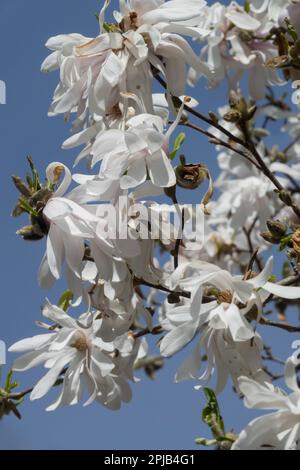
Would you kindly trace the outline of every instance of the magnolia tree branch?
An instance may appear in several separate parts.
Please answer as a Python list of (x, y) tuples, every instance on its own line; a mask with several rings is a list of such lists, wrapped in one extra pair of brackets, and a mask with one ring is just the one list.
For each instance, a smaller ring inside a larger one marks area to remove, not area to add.
[(209, 138), (209, 143), (222, 146), (238, 154), (244, 158), (257, 168), (259, 170), (260, 170), (260, 166), (246, 153), (241, 150), (234, 147), (229, 143), (224, 141), (219, 138), (218, 138), (208, 131), (207, 131), (192, 123), (188, 122), (184, 122), (180, 124), (191, 129), (192, 129), (200, 133), (201, 133)]
[[(199, 377), (207, 402), (201, 415), (213, 434), (212, 440), (200, 438), (195, 442), (204, 445), (214, 445), (221, 449), (265, 448), (275, 444), (292, 449), (300, 446), (300, 432), (295, 423), (300, 412), (297, 406), (297, 353), (283, 362), (267, 347), (261, 352), (257, 323), (296, 334), (300, 328), (286, 322), (287, 307), (300, 307), (300, 220), (297, 148), (300, 125), (299, 110), (293, 111), (284, 94), (278, 98), (270, 86), (280, 74), (288, 81), (299, 72), (300, 60), (300, 5), (277, 10), (271, 2), (231, 4), (222, 7), (192, 0), (168, 1), (121, 1), (120, 13), (115, 10), (113, 24), (105, 20), (110, 1), (106, 1), (98, 17), (100, 33), (94, 38), (86, 38), (80, 34), (60, 35), (46, 41), (51, 53), (41, 65), (44, 72), (59, 71), (50, 114), (62, 114), (67, 118), (75, 113), (73, 134), (63, 143), (63, 149), (84, 145), (75, 162), (86, 160), (89, 175), (75, 174), (64, 164), (56, 161), (49, 164), (41, 179), (32, 159), (28, 159), (30, 173), (24, 178), (12, 176), (19, 197), (12, 213), (14, 217), (26, 215), (29, 221), (16, 232), (26, 241), (45, 241), (46, 249), (39, 272), (39, 285), (47, 288), (62, 277), (69, 287), (54, 305), (48, 299), (42, 309), (44, 320), (36, 322), (46, 333), (19, 340), (9, 348), (12, 353), (25, 352), (14, 363), (0, 391), (0, 418), (12, 412), (19, 418), (18, 405), (29, 393), (32, 400), (42, 397), (54, 385), (61, 385), (60, 397), (47, 409), (54, 411), (57, 407), (81, 402), (83, 386), (89, 398), (112, 410), (128, 400), (135, 369), (143, 369), (151, 379), (164, 366), (164, 359), (180, 353), (194, 340), (199, 346), (178, 370), (176, 379)], [(231, 378), (238, 394), (264, 409), (264, 387), (277, 416), (276, 429), (270, 429), (268, 416), (261, 416), (238, 435), (226, 432), (215, 392), (210, 387), (218, 374), (218, 392)], [(212, 112), (204, 113), (193, 107), (194, 98), (182, 97), (187, 84), (202, 77), (212, 87), (227, 78), (230, 86), (226, 110), (220, 119)], [(185, 132), (176, 132), (180, 126), (205, 136), (218, 152), (219, 173), (215, 191), (211, 172), (205, 162), (189, 163), (181, 153), (177, 166), (174, 161), (187, 137)], [(19, 384), (12, 380), (14, 370), (29, 369), (39, 363), (49, 370), (35, 386), (17, 393)], [(264, 359), (285, 367), (288, 385), (292, 388), (282, 407), (282, 393), (270, 385), (280, 376), (265, 368)], [(272, 120), (282, 122), (282, 130), (294, 138), (282, 152), (275, 141), (267, 145)], [(178, 204), (178, 188), (186, 194), (208, 185), (200, 204)], [(241, 76), (250, 72), (261, 74), (244, 97), (239, 93)], [(147, 339), (157, 335), (159, 354), (149, 355)], [(265, 51), (266, 63), (252, 60), (253, 49)], [(165, 97), (155, 93), (155, 78), (166, 91)], [(199, 36), (200, 54), (191, 49), (196, 32)], [(180, 230), (175, 236), (172, 215), (179, 217)], [(278, 263), (283, 257), (282, 280), (278, 282)], [(223, 33), (223, 41), (215, 43), (216, 28)], [(234, 62), (239, 73), (233, 76), (228, 69)], [(175, 122), (169, 122), (169, 115), (177, 110)], [(273, 300), (272, 311), (262, 308)], [(215, 24), (215, 6), (218, 11), (218, 25)], [(276, 313), (280, 322), (267, 316)], [(272, 247), (279, 247), (281, 259)], [(271, 25), (266, 33), (262, 24)], [(272, 256), (263, 256), (275, 254), (274, 273)], [(258, 98), (266, 96), (263, 105)]]
[[(258, 152), (247, 129), (247, 126), (243, 126), (244, 140), (237, 137), (213, 119), (206, 116), (185, 104), (184, 106), (184, 110), (213, 127), (227, 136), (229, 140), (243, 147), (251, 153), (256, 161), (256, 163), (249, 157), (234, 148), (231, 149), (248, 160), (270, 180), (281, 195), (281, 199), (285, 205), (289, 206), (300, 220), (300, 208), (295, 204), (289, 191), (284, 188), (279, 181), (266, 164)], [(156, 73), (155, 77), (160, 84), (168, 91), (167, 83)], [(196, 126), (192, 127), (199, 132), (204, 133)], [(214, 136), (213, 137), (215, 143), (219, 142), (219, 139)], [(176, 99), (179, 100), (179, 97), (172, 97)], [(220, 145), (224, 145), (223, 141)], [(207, 137), (208, 133), (206, 133)]]

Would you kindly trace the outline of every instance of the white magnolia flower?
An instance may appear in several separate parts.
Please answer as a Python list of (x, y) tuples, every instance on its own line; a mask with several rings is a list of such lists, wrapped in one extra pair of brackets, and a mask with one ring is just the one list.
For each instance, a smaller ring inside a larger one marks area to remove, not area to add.
[(269, 0), (268, 10), (268, 14), (270, 18), (277, 22), (281, 25), (286, 17), (290, 18), (293, 24), (298, 31), (299, 25), (300, 4), (299, 0)]
[[(179, 351), (191, 341), (196, 335), (200, 333), (200, 342), (192, 356), (188, 358), (177, 373), (177, 379), (196, 378), (200, 363), (200, 354), (199, 349), (204, 348), (209, 359), (207, 369), (200, 379), (206, 381), (211, 377), (214, 367), (217, 367), (219, 376), (217, 388), (218, 392), (222, 390), (227, 381), (228, 373), (231, 373), (233, 380), (237, 383), (238, 376), (243, 374), (257, 378), (265, 378), (262, 369), (259, 352), (261, 346), (259, 338), (246, 316), (251, 311), (255, 310), (258, 320), (262, 313), (263, 302), (270, 293), (283, 298), (300, 298), (300, 287), (285, 287), (268, 281), (272, 273), (272, 258), (270, 258), (262, 272), (251, 279), (245, 280), (240, 276), (233, 276), (228, 272), (214, 265), (203, 262), (191, 261), (179, 266), (172, 276), (170, 286), (172, 290), (181, 289), (192, 292), (191, 300), (185, 301), (183, 305), (173, 307), (167, 304), (165, 316), (162, 317), (162, 325), (168, 332), (161, 342), (160, 347), (162, 355), (169, 356)], [(203, 292), (210, 293), (217, 299), (203, 304)]]
[(233, 228), (237, 229), (241, 227), (249, 225), (256, 218), (258, 218), (260, 228), (264, 230), (266, 220), (272, 217), (275, 211), (277, 199), (274, 193), (274, 185), (263, 175), (260, 174), (256, 176), (249, 176), (246, 178), (227, 180), (220, 184), (222, 191), (215, 207), (214, 214), (215, 217), (230, 216), (230, 223)]
[(126, 189), (135, 187), (145, 182), (148, 175), (155, 186), (162, 187), (170, 187), (176, 185), (176, 178), (175, 173), (167, 154), (168, 150), (168, 141), (177, 124), (180, 114), (174, 125), (169, 128), (166, 134), (164, 134), (164, 121), (158, 116), (145, 114), (141, 114), (127, 121), (127, 126), (128, 130), (122, 131), (113, 129), (105, 131), (99, 134), (96, 139), (92, 151), (93, 156), (92, 163), (92, 167), (101, 160), (102, 163), (99, 175), (99, 180), (90, 183), (93, 187), (94, 193), (99, 186), (100, 195), (104, 185), (116, 184), (116, 189)]
[[(217, 2), (206, 8), (205, 15), (202, 16), (199, 26), (204, 32), (203, 37), (207, 44), (202, 49), (200, 57), (203, 61), (206, 57), (208, 66), (215, 71), (214, 78), (216, 83), (220, 83), (227, 77), (231, 89), (237, 89), (244, 72), (249, 71), (249, 91), (252, 98), (261, 100), (265, 95), (266, 85), (278, 84), (282, 83), (274, 70), (266, 67), (266, 62), (272, 58), (278, 55), (278, 48), (270, 41), (265, 39), (274, 23), (264, 8), (250, 8), (249, 12), (233, 0), (227, 7)], [(193, 84), (197, 79), (197, 73), (191, 70), (189, 79)]]
[[(10, 351), (14, 352), (29, 351), (14, 362), (13, 371), (24, 371), (41, 364), (49, 370), (46, 374), (34, 387), (30, 396), (31, 400), (39, 399), (46, 395), (62, 374), (64, 374), (62, 390), (56, 402), (46, 409), (51, 411), (60, 406), (77, 404), (82, 398), (84, 389), (88, 389), (90, 396), (86, 405), (95, 400), (112, 409), (120, 408), (121, 401), (130, 401), (131, 391), (122, 373), (116, 373), (114, 359), (115, 345), (111, 342), (104, 342), (98, 334), (102, 324), (102, 320), (91, 313), (82, 314), (77, 321), (71, 317), (58, 307), (47, 303), (43, 310), (43, 315), (56, 325), (53, 332), (40, 335), (22, 340), (11, 346)], [(132, 355), (137, 354), (136, 349)], [(132, 350), (137, 346), (133, 345)]]
[[(221, 171), (215, 183), (215, 187), (219, 189), (220, 193), (217, 201), (211, 210), (213, 217), (228, 220), (229, 224), (236, 232), (243, 227), (249, 227), (255, 219), (259, 219), (256, 225), (256, 232), (265, 230), (265, 223), (267, 219), (271, 218), (276, 211), (280, 209), (280, 202), (274, 193), (274, 185), (260, 172), (249, 162), (233, 151), (222, 151), (218, 155), (218, 161)], [(269, 161), (265, 157), (266, 150), (262, 142), (256, 147), (262, 158), (269, 164)], [(283, 186), (287, 186), (288, 181), (283, 178), (279, 178), (280, 182)]]
[(169, 1), (135, 0), (126, 2), (120, 0), (120, 12), (113, 12), (117, 23), (111, 27), (109, 32), (103, 32), (105, 8), (100, 15), (101, 34), (95, 38), (88, 38), (79, 34), (61, 35), (49, 39), (46, 45), (53, 53), (41, 64), (44, 72), (60, 69), (60, 82), (55, 91), (49, 115), (77, 113), (77, 118), (74, 124), (74, 128), (86, 126), (84, 137), (88, 134), (91, 139), (95, 137), (101, 128), (117, 119), (120, 114), (128, 117), (128, 105), (141, 112), (140, 107), (135, 98), (143, 105), (143, 112), (154, 113), (154, 104), (152, 98), (153, 66), (166, 76), (171, 92), (180, 97), (184, 92), (186, 81), (186, 65), (192, 66), (198, 73), (211, 77), (211, 73), (206, 65), (202, 63), (189, 44), (180, 34), (192, 36), (197, 35), (196, 25), (203, 12), (204, 0), (173, 0)]
[[(176, 307), (167, 306), (165, 314), (163, 314), (161, 323), (164, 329), (169, 331), (160, 344), (160, 349), (163, 356), (168, 356), (180, 350), (197, 335), (200, 337), (192, 354), (185, 360), (177, 371), (175, 378), (176, 382), (189, 379), (199, 379), (202, 385), (194, 387), (197, 389), (201, 388), (209, 382), (216, 370), (217, 377), (216, 393), (220, 393), (225, 386), (230, 375), (236, 387), (238, 388), (237, 378), (242, 374), (260, 380), (266, 379), (266, 375), (263, 373), (260, 352), (262, 348), (262, 342), (259, 336), (243, 316), (236, 305), (214, 302), (201, 304), (201, 288), (192, 295), (192, 301)], [(199, 374), (202, 362), (201, 355), (207, 355), (207, 364), (203, 374)]]
[(286, 384), (291, 391), (289, 396), (282, 390), (269, 383), (258, 383), (251, 379), (246, 377), (240, 377), (239, 382), (239, 386), (241, 391), (245, 397), (244, 401), (246, 407), (277, 411), (262, 416), (251, 421), (245, 429), (240, 434), (238, 438), (232, 446), (232, 450), (300, 450), (300, 390), (295, 369), (295, 359), (291, 358), (286, 362), (285, 375)]
[[(39, 279), (42, 286), (48, 287), (54, 279), (59, 279), (64, 259), (67, 262), (68, 270), (71, 274), (79, 279), (91, 279), (91, 273), (95, 277), (94, 269), (91, 264), (84, 263), (84, 257), (86, 245), (85, 241), (89, 241), (95, 253), (103, 260), (108, 263), (114, 252), (114, 247), (106, 238), (95, 237), (95, 233), (97, 226), (101, 221), (90, 207), (79, 203), (84, 197), (83, 193), (76, 188), (68, 194), (65, 194), (71, 182), (71, 176), (70, 172), (66, 166), (58, 162), (54, 162), (47, 167), (46, 173), (48, 181), (53, 184), (57, 184), (62, 173), (64, 173), (63, 179), (43, 210), (43, 215), (49, 227), (47, 238), (47, 249), (41, 264), (39, 274)], [(100, 268), (101, 275), (105, 275), (105, 271)], [(83, 275), (85, 269), (89, 271)]]

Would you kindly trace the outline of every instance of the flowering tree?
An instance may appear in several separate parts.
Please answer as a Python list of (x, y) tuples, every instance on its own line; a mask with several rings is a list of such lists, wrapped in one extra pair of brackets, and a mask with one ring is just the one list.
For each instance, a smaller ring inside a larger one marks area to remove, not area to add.
[[(82, 146), (74, 165), (85, 162), (88, 174), (73, 173), (61, 162), (53, 162), (46, 169), (46, 180), (40, 178), (31, 157), (29, 161), (31, 173), (27, 178), (13, 177), (13, 181), (20, 194), (13, 216), (28, 214), (30, 223), (16, 232), (25, 240), (46, 240), (46, 247), (39, 271), (39, 285), (47, 289), (64, 276), (68, 287), (56, 304), (47, 300), (43, 308), (44, 321), (38, 324), (47, 332), (16, 342), (9, 350), (13, 352), (26, 352), (15, 360), (11, 371), (24, 371), (42, 364), (48, 371), (30, 390), (17, 391), (10, 372), (0, 394), (0, 413), (20, 415), (19, 404), (29, 394), (31, 401), (43, 397), (54, 386), (61, 387), (57, 400), (46, 409), (52, 411), (61, 406), (97, 402), (112, 410), (131, 400), (130, 381), (135, 382), (135, 370), (144, 368), (150, 377), (163, 366), (163, 361), (193, 342), (196, 349), (177, 370), (175, 381), (196, 379), (196, 389), (203, 389), (208, 399), (202, 417), (211, 429), (214, 439), (197, 438), (197, 444), (216, 446), (223, 449), (300, 449), (300, 392), (297, 376), (300, 361), (296, 353), (285, 361), (278, 359), (264, 341), (264, 328), (276, 328), (294, 333), (300, 330), (289, 307), (300, 305), (300, 162), (300, 132), (297, 83), (300, 67), (300, 1), (254, 0), (224, 6), (219, 3), (208, 6), (204, 0), (106, 0), (97, 18), (100, 31), (96, 39), (77, 34), (63, 34), (49, 39), (46, 46), (52, 51), (42, 65), (42, 72), (59, 71), (59, 80), (48, 115), (63, 115), (67, 121), (72, 118), (72, 136), (62, 144), (65, 149)], [(276, 410), (253, 420), (243, 431), (228, 432), (223, 422), (217, 400), (228, 380), (232, 380), (238, 401), (243, 396), (246, 407)], [(185, 140), (185, 128), (191, 129), (215, 146), (220, 172), (214, 182), (209, 167), (200, 162), (189, 163), (180, 150)], [(196, 99), (185, 94), (187, 85), (198, 87), (202, 81), (210, 91), (226, 80), (228, 87), (223, 108), (205, 115)], [(290, 395), (273, 385), (277, 377), (266, 365), (266, 360), (282, 364), (287, 387), (292, 391)], [(290, 140), (286, 148), (280, 149), (267, 125), (276, 119)], [(148, 351), (147, 337), (157, 334), (159, 354), (152, 356)], [(192, 191), (191, 204), (180, 204), (179, 194), (183, 190)], [(291, 84), (292, 97), (278, 94), (275, 87)], [(120, 5), (109, 23), (106, 12), (111, 2)], [(274, 276), (273, 259), (282, 266), (282, 277)], [(247, 86), (240, 86), (245, 75), (248, 80)]]

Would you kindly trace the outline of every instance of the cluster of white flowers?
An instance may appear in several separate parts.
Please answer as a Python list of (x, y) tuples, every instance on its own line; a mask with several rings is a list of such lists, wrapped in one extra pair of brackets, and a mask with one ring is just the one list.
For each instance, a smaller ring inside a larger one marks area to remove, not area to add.
[[(204, 0), (119, 0), (119, 11), (113, 11), (114, 23), (107, 23), (104, 19), (111, 1), (106, 1), (99, 15), (100, 33), (95, 39), (76, 34), (61, 35), (48, 39), (47, 46), (52, 52), (42, 65), (43, 72), (59, 70), (60, 78), (48, 115), (64, 114), (66, 121), (75, 114), (71, 136), (62, 145), (66, 149), (84, 146), (75, 161), (76, 165), (85, 160), (89, 174), (73, 173), (61, 162), (50, 163), (46, 171), (49, 194), (41, 210), (46, 236), (46, 251), (39, 270), (39, 284), (46, 289), (65, 275), (70, 292), (74, 293), (73, 308), (87, 304), (86, 312), (75, 319), (60, 307), (46, 303), (42, 313), (51, 323), (39, 323), (48, 330), (45, 334), (19, 341), (10, 348), (12, 352), (29, 351), (14, 362), (13, 370), (22, 371), (41, 364), (49, 371), (32, 389), (31, 400), (43, 397), (58, 380), (62, 378), (62, 389), (57, 400), (48, 410), (53, 410), (60, 406), (77, 404), (87, 394), (85, 405), (95, 400), (114, 410), (132, 398), (128, 381), (133, 380), (136, 361), (147, 356), (146, 333), (153, 332), (152, 294), (146, 300), (141, 286), (155, 287), (170, 294), (160, 308), (159, 323), (162, 337), (159, 343), (161, 356), (169, 357), (197, 338), (196, 349), (177, 371), (176, 380), (198, 379), (202, 388), (217, 373), (216, 393), (220, 393), (231, 376), (237, 392), (244, 393), (247, 407), (278, 407), (280, 412), (252, 421), (234, 444), (235, 449), (265, 447), (296, 448), (300, 441), (300, 411), (299, 390), (291, 373), (291, 362), (287, 363), (287, 381), (294, 393), (288, 398), (272, 386), (261, 359), (263, 341), (255, 328), (262, 318), (264, 303), (272, 296), (287, 299), (300, 299), (300, 287), (284, 286), (272, 282), (272, 256), (256, 274), (251, 265), (245, 273), (237, 270), (247, 265), (254, 246), (266, 251), (270, 245), (258, 235), (265, 229), (266, 220), (281, 212), (285, 220), (292, 216), (290, 207), (283, 209), (283, 202), (274, 191), (274, 183), (247, 158), (242, 158), (231, 146), (229, 135), (222, 137), (221, 126), (238, 140), (242, 138), (242, 132), (233, 120), (226, 119), (227, 108), (220, 109), (221, 119), (209, 130), (216, 140), (220, 173), (215, 183), (218, 193), (216, 200), (211, 202), (211, 187), (202, 202), (204, 241), (200, 246), (184, 239), (181, 244), (160, 225), (158, 241), (141, 235), (143, 230), (149, 234), (154, 228), (146, 218), (153, 209), (147, 199), (165, 196), (175, 201), (178, 172), (172, 161), (171, 138), (179, 124), (187, 122), (186, 111), (194, 109), (198, 103), (194, 98), (185, 95), (187, 83), (195, 85), (201, 76), (211, 89), (227, 78), (230, 90), (238, 91), (243, 72), (249, 72), (249, 94), (255, 100), (265, 97), (267, 85), (283, 84), (284, 77), (268, 64), (280, 55), (276, 33), (288, 17), (294, 26), (299, 26), (300, 3), (295, 1), (269, 0), (253, 0), (242, 6), (233, 1), (225, 7), (218, 2), (209, 7)], [(275, 159), (269, 168), (278, 178), (283, 188), (289, 188), (290, 178), (300, 179), (299, 142), (289, 149), (289, 164)], [(299, 114), (270, 105), (263, 108), (262, 115), (285, 120), (283, 131), (296, 138), (300, 130)], [(170, 261), (161, 266), (155, 255), (157, 241), (169, 253)], [(269, 164), (266, 146), (261, 138), (255, 149), (263, 163)], [(153, 93), (156, 77), (167, 86), (164, 94)], [(137, 201), (144, 207), (143, 215), (128, 211)], [(210, 178), (208, 170), (202, 167), (197, 183)], [(206, 370), (199, 375), (203, 353), (207, 358)], [(118, 226), (116, 237), (111, 234), (112, 226)], [(119, 235), (125, 224), (126, 237)], [(221, 136), (228, 147), (219, 145)]]

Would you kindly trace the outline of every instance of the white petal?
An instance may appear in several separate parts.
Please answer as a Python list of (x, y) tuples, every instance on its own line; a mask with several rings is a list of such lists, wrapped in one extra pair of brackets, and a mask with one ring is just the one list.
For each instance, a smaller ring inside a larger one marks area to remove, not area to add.
[(48, 235), (47, 240), (47, 258), (50, 270), (53, 276), (57, 279), (59, 279), (63, 261), (64, 261), (64, 246), (60, 231), (58, 227), (52, 222)]
[(20, 352), (33, 349), (38, 349), (41, 347), (55, 336), (55, 333), (48, 333), (50, 334), (45, 334), (37, 335), (33, 337), (24, 339), (19, 341), (15, 343), (9, 348), (9, 352)]
[(286, 384), (291, 390), (295, 392), (299, 392), (299, 388), (298, 383), (296, 371), (296, 366), (293, 360), (291, 358), (287, 360), (285, 367), (285, 380)]
[(177, 371), (175, 377), (175, 381), (178, 382), (191, 379), (195, 379), (201, 366), (200, 344), (198, 344), (196, 349), (193, 352), (182, 364)]
[(242, 377), (238, 380), (239, 386), (241, 391), (245, 397), (245, 406), (249, 408), (270, 409), (286, 408), (286, 401), (287, 399), (282, 393), (278, 392), (272, 384), (267, 384), (263, 385), (247, 377)]
[(228, 327), (230, 331), (234, 341), (246, 341), (254, 337), (254, 332), (250, 324), (241, 314), (239, 309), (236, 305), (232, 304), (226, 309), (225, 313), (227, 321)]
[(153, 184), (159, 187), (170, 187), (176, 185), (176, 178), (175, 173), (170, 161), (166, 155), (162, 150), (161, 152), (157, 152), (153, 154), (147, 158), (147, 164), (149, 172), (150, 177)]
[(276, 296), (287, 299), (299, 299), (300, 297), (300, 287), (290, 286), (282, 286), (274, 283), (268, 282), (263, 286), (263, 289)]
[(256, 289), (264, 286), (272, 274), (273, 270), (273, 256), (271, 256), (266, 263), (264, 269), (256, 276), (250, 280), (248, 282), (252, 284)]
[(35, 386), (31, 393), (30, 398), (31, 400), (35, 400), (40, 398), (44, 396), (51, 388), (55, 383), (58, 378), (64, 367), (76, 354), (76, 351), (74, 347), (74, 351), (70, 351), (66, 353), (55, 362), (55, 364), (39, 382)]
[(66, 313), (63, 310), (47, 301), (43, 308), (43, 316), (49, 319), (55, 323), (58, 323), (60, 326), (68, 328), (77, 328), (75, 320), (72, 318)]
[(234, 11), (232, 10), (227, 12), (225, 16), (236, 26), (241, 29), (250, 31), (254, 31), (258, 29), (260, 27), (261, 23), (256, 19), (251, 16), (245, 12)]
[(160, 344), (160, 350), (162, 355), (167, 357), (172, 355), (180, 350), (185, 346), (192, 340), (195, 335), (197, 328), (197, 323), (191, 322), (180, 326), (176, 328), (165, 336)]

